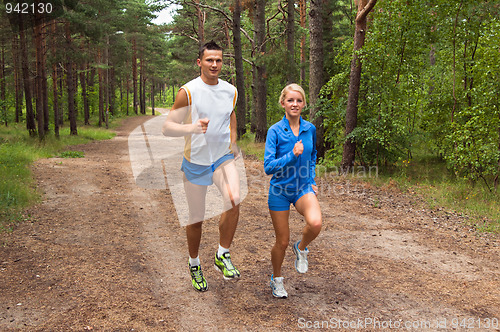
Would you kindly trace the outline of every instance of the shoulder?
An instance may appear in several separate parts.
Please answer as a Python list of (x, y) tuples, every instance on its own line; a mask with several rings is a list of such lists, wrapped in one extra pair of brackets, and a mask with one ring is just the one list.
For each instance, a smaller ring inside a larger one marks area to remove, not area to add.
[(226, 90), (233, 92), (237, 92), (237, 88), (232, 84), (224, 80), (220, 79), (219, 80), (219, 87)]
[(268, 130), (269, 131), (277, 131), (281, 129), (285, 126), (285, 124), (283, 120), (281, 120), (277, 122), (272, 125), (271, 126)]
[(310, 122), (306, 120), (302, 119), (302, 124), (304, 127), (304, 129), (314, 132), (316, 132), (316, 127)]

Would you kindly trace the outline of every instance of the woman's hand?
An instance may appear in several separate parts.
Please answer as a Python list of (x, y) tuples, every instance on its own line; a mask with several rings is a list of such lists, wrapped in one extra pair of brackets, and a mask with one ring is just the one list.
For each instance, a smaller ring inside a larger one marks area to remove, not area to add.
[(318, 186), (314, 185), (311, 185), (312, 188), (316, 196), (317, 194), (318, 196)]
[(302, 140), (301, 140), (296, 143), (295, 144), (294, 149), (293, 147), (293, 152), (295, 156), (298, 156), (302, 154), (304, 149), (303, 145)]

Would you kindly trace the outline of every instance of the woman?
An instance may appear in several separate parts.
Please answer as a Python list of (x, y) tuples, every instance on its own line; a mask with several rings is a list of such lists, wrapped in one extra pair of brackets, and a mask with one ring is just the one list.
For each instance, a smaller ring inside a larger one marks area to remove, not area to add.
[(298, 273), (306, 273), (308, 269), (307, 255), (309, 251), (307, 247), (317, 236), (321, 230), (322, 220), (321, 212), (318, 200), (316, 196), (317, 188), (315, 181), (316, 145), (316, 128), (309, 122), (302, 119), (301, 112), (306, 105), (304, 90), (298, 84), (290, 84), (283, 89), (280, 96), (280, 103), (286, 113), (282, 120), (275, 124), (268, 130), (265, 148), (265, 154), (264, 167), (266, 174), (273, 174), (270, 184), (268, 200), (268, 204), (276, 236), (276, 241), (271, 252), (273, 271), (270, 284), (273, 296), (286, 299), (288, 295), (284, 287), (281, 268), (289, 242), (290, 235), (289, 220), (290, 204), (294, 204), (297, 211), (304, 216), (306, 224), (302, 232), (302, 238), (293, 244), (293, 251), (296, 255), (295, 266)]

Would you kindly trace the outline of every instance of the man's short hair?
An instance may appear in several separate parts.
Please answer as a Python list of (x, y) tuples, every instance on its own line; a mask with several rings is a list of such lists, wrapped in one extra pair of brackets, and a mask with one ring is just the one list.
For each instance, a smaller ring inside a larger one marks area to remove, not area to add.
[(200, 49), (199, 52), (199, 59), (202, 59), (203, 53), (204, 55), (205, 50), (212, 50), (223, 51), (222, 47), (219, 46), (215, 41), (211, 40), (203, 45)]

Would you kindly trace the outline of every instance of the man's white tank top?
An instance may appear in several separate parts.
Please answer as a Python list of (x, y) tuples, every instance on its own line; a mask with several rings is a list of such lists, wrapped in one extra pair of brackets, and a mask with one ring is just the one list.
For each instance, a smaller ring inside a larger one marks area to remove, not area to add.
[(230, 116), (234, 109), (237, 98), (237, 89), (231, 84), (219, 78), (218, 85), (208, 85), (199, 77), (181, 87), (187, 94), (190, 107), (184, 120), (184, 123), (194, 123), (200, 119), (207, 118), (210, 120), (205, 134), (193, 134), (185, 136), (185, 143), (184, 156), (188, 162), (200, 165), (211, 165), (217, 160), (227, 154), (231, 153), (231, 139)]

